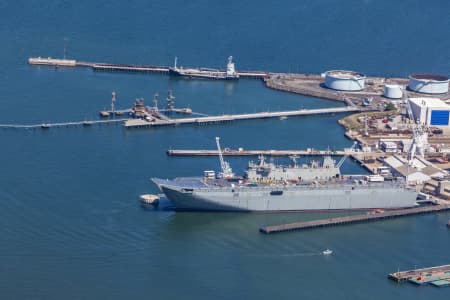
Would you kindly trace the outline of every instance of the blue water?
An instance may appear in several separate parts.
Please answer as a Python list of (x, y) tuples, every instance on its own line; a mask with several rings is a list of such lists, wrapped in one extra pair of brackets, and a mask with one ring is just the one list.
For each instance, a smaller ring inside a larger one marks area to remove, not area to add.
[[(116, 125), (40, 130), (0, 130), (0, 290), (2, 299), (270, 299), (276, 298), (315, 299), (443, 299), (448, 297), (448, 289), (426, 288), (394, 284), (386, 279), (386, 274), (401, 269), (449, 263), (450, 232), (444, 226), (450, 214), (427, 215), (360, 225), (266, 236), (257, 232), (260, 224), (274, 224), (331, 216), (327, 213), (307, 214), (248, 214), (178, 213), (164, 209), (169, 203), (163, 202), (159, 209), (142, 209), (137, 201), (140, 194), (158, 192), (148, 179), (153, 176), (168, 177), (198, 175), (205, 169), (218, 169), (216, 158), (175, 158), (165, 156), (168, 148), (215, 148), (214, 137), (221, 136), (223, 147), (256, 149), (341, 148), (351, 145), (336, 122), (341, 116), (327, 116), (238, 122), (211, 126), (191, 126), (127, 131)], [(62, 57), (65, 38), (68, 57), (88, 61), (169, 65), (177, 55), (182, 66), (223, 67), (228, 56), (233, 54), (239, 69), (317, 73), (336, 68), (352, 69), (371, 75), (405, 76), (413, 72), (449, 73), (450, 1), (339, 1), (333, 0), (268, 2), (254, 1), (134, 1), (0, 1), (0, 92), (0, 123), (39, 123), (97, 118), (97, 111), (109, 106), (111, 90), (118, 94), (117, 107), (128, 108), (137, 97), (144, 97), (148, 104), (157, 91), (163, 100), (168, 88), (174, 89), (177, 106), (189, 106), (195, 111), (211, 114), (338, 106), (339, 103), (269, 90), (259, 81), (220, 82), (177, 80), (161, 75), (144, 75), (95, 73), (88, 69), (59, 69), (27, 66), (28, 56)], [(238, 173), (248, 162), (245, 158), (229, 158)], [(343, 167), (345, 173), (363, 172), (356, 164), (348, 160)], [(329, 258), (319, 254), (326, 247), (335, 251)]]

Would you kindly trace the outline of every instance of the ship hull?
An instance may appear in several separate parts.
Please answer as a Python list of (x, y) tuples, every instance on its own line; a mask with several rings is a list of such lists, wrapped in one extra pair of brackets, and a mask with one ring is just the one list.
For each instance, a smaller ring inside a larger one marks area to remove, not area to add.
[(175, 205), (176, 209), (185, 210), (228, 211), (312, 211), (335, 210), (361, 210), (378, 208), (391, 209), (411, 207), (415, 206), (417, 193), (415, 191), (396, 186), (388, 187), (378, 187), (330, 188), (291, 188), (273, 189), (259, 188), (209, 189), (184, 189), (176, 186), (164, 185), (159, 185), (161, 189), (169, 200)]

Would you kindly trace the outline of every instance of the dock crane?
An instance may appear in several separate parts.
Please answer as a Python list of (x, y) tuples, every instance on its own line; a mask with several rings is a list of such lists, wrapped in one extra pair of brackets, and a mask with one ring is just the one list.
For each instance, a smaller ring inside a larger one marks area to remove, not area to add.
[(227, 179), (235, 177), (234, 176), (234, 172), (233, 174), (232, 169), (230, 166), (228, 162), (224, 161), (220, 144), (220, 138), (218, 137), (216, 137), (216, 142), (219, 156), (221, 168), (222, 172), (220, 173), (222, 177), (223, 178)]
[(153, 100), (154, 104), (154, 111), (158, 111), (158, 99), (159, 95), (160, 94), (156, 93), (155, 92)]
[(414, 117), (411, 106), (409, 101), (407, 101), (407, 110), (409, 118), (413, 121), (412, 126), (411, 124), (413, 135), (413, 140), (411, 146), (409, 150), (407, 159), (410, 166), (412, 166), (414, 158), (416, 154), (423, 158), (424, 156), (425, 148), (428, 142), (427, 138), (427, 134), (423, 127), (414, 119)]
[(175, 95), (174, 97), (171, 88), (170, 90), (169, 88), (168, 93), (166, 100), (167, 104), (166, 105), (166, 109), (169, 111), (173, 111), (174, 109), (174, 105)]

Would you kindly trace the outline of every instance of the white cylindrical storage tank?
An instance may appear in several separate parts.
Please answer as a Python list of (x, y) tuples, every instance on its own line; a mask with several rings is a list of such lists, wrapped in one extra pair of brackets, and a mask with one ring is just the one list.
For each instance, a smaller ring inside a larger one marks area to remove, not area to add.
[(393, 85), (387, 84), (384, 87), (384, 96), (391, 99), (398, 99), (402, 98), (403, 94), (403, 92), (400, 86), (392, 84)]
[(432, 94), (443, 94), (448, 93), (449, 89), (449, 77), (441, 75), (431, 74), (411, 74), (409, 77), (409, 81), (408, 88), (412, 91), (421, 93)]
[(359, 91), (364, 89), (366, 76), (364, 74), (352, 71), (340, 70), (333, 70), (325, 72), (325, 86), (331, 89), (345, 91)]

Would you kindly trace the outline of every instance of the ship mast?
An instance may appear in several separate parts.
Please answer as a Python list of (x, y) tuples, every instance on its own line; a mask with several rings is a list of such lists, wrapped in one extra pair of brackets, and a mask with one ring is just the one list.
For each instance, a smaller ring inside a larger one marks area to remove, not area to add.
[(219, 156), (221, 168), (222, 170), (221, 175), (222, 173), (223, 178), (230, 178), (234, 177), (234, 173), (233, 173), (231, 168), (228, 162), (224, 161), (220, 144), (220, 138), (218, 137), (216, 137), (216, 142)]

